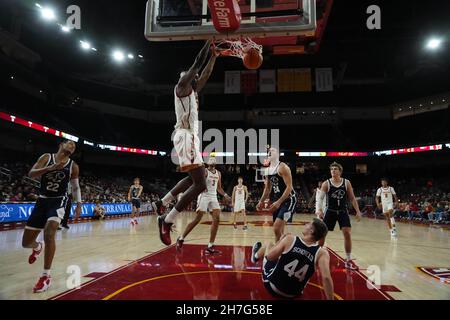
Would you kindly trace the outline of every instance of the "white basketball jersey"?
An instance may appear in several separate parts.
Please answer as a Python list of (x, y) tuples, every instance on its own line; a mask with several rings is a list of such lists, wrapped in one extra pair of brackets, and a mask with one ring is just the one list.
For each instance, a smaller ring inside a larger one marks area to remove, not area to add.
[(176, 117), (177, 123), (176, 121), (175, 129), (186, 129), (191, 131), (195, 134), (198, 134), (198, 98), (197, 93), (193, 90), (188, 96), (182, 97), (177, 97), (176, 86), (174, 90), (174, 95), (175, 99), (174, 101)]
[(244, 186), (241, 187), (237, 186), (236, 185), (235, 197), (235, 201), (238, 202), (244, 202), (245, 198), (245, 193)]
[(393, 195), (395, 195), (396, 194), (394, 188), (390, 187), (385, 188), (381, 187), (377, 190), (377, 192), (376, 196), (381, 197), (382, 204), (393, 203)]
[(217, 186), (219, 179), (219, 174), (217, 170), (213, 173), (207, 169), (206, 172), (207, 170), (206, 184), (207, 188), (204, 193), (210, 196), (216, 196), (217, 198)]

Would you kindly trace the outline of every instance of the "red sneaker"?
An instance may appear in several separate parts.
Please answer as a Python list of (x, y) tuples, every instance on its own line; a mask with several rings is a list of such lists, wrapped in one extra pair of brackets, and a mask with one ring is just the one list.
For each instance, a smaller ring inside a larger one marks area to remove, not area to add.
[(159, 216), (164, 214), (166, 212), (167, 208), (162, 202), (161, 200), (158, 200), (152, 203), (153, 204), (156, 206), (156, 212)]
[(184, 240), (181, 240), (179, 236), (177, 239), (176, 245), (176, 249), (179, 251), (181, 250), (184, 243)]
[(36, 284), (33, 289), (33, 292), (36, 293), (44, 292), (48, 290), (51, 284), (51, 279), (50, 275), (42, 275)]
[(169, 245), (171, 244), (171, 240), (170, 236), (171, 228), (173, 224), (174, 223), (166, 223), (164, 220), (166, 216), (167, 215), (161, 215), (163, 216), (158, 216), (157, 220), (158, 222), (159, 231), (160, 239), (165, 245)]
[(42, 242), (39, 242), (40, 246), (40, 248), (39, 250), (33, 249), (31, 255), (29, 257), (29, 264), (33, 264), (37, 259), (40, 254), (41, 254), (43, 247), (43, 246)]

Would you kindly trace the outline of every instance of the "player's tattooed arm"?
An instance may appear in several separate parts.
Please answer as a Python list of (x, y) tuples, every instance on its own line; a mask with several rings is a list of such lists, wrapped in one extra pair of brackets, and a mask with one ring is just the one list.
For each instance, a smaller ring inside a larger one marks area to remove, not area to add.
[(28, 174), (30, 178), (38, 178), (46, 173), (55, 170), (63, 168), (63, 164), (55, 164), (48, 166), (45, 165), (49, 162), (51, 155), (49, 154), (43, 154), (33, 166), (29, 172), (29, 174)]
[(205, 44), (197, 56), (193, 64), (188, 71), (184, 73), (184, 74), (179, 80), (176, 91), (177, 91), (177, 95), (181, 96), (185, 96), (189, 94), (192, 89), (192, 85), (191, 84), (194, 79), (205, 62), (209, 52), (211, 44), (211, 40), (207, 40)]

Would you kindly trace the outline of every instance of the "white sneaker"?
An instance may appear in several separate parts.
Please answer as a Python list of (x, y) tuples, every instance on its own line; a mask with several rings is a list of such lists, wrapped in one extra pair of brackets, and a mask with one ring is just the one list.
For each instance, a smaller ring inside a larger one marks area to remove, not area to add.
[(391, 238), (397, 238), (397, 234), (396, 229), (392, 229), (391, 232)]

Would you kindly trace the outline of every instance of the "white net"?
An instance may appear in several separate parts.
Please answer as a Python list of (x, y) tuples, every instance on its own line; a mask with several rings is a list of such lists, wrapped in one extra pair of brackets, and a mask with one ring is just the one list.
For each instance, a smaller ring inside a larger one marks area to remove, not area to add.
[(251, 49), (257, 49), (262, 56), (263, 47), (254, 42), (251, 38), (246, 37), (242, 37), (237, 39), (223, 39), (215, 42), (216, 49), (220, 51), (221, 55), (226, 56), (232, 56), (243, 59), (246, 52)]

